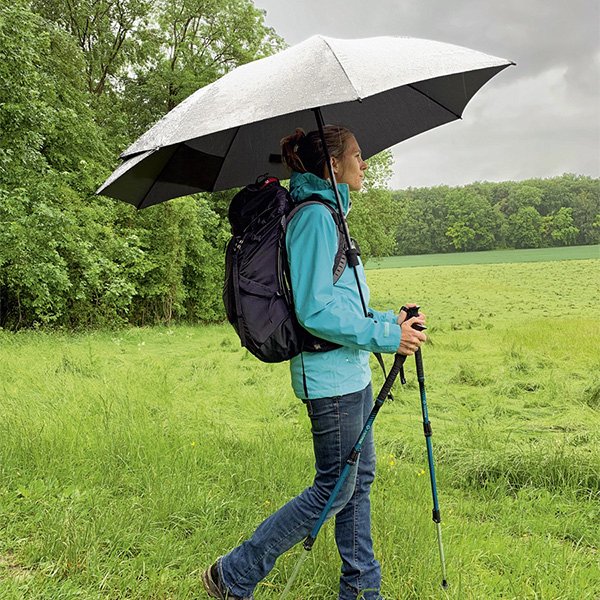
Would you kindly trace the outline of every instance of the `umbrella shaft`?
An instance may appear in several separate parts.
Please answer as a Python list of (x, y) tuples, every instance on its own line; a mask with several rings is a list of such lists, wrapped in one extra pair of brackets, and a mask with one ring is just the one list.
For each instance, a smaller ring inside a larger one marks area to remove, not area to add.
[(326, 143), (324, 129), (324, 121), (320, 107), (313, 109), (321, 139), (326, 163), (342, 224), (343, 232), (348, 250), (348, 262), (354, 273), (360, 299), (363, 310), (364, 316), (368, 317), (368, 311), (356, 267), (358, 264), (358, 253), (352, 242), (350, 235), (336, 181), (335, 175), (332, 167), (330, 154)]

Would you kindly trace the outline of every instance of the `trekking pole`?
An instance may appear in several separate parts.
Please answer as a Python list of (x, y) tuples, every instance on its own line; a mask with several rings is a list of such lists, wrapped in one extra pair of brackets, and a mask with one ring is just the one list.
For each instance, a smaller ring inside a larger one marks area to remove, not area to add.
[(427, 448), (428, 461), (433, 503), (432, 518), (436, 525), (438, 546), (441, 564), (442, 576), (442, 587), (445, 589), (449, 586), (446, 578), (446, 569), (444, 553), (442, 541), (441, 522), (441, 516), (438, 501), (433, 455), (432, 442), (431, 443), (432, 430), (428, 415), (425, 387), (425, 381), (421, 351), (420, 347), (415, 353), (415, 358), (417, 374), (419, 385), (423, 421), (423, 425)]
[(329, 498), (310, 534), (306, 538), (303, 544), (304, 551), (300, 556), (279, 600), (284, 600), (287, 596), (303, 563), (306, 559), (313, 546), (319, 532), (325, 522), (338, 494), (346, 480), (352, 466), (356, 464), (366, 438), (380, 409), (388, 396), (392, 386), (400, 372), (403, 364), (406, 359), (404, 355), (396, 354), (393, 365), (376, 399), (370, 414), (352, 450)]

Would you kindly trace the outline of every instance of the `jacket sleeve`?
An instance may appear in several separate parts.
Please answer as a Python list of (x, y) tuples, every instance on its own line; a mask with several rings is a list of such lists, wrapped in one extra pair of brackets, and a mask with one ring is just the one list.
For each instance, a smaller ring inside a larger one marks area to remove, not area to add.
[(369, 306), (368, 312), (373, 315), (373, 319), (385, 322), (393, 323), (397, 323), (397, 319), (398, 315), (395, 311), (391, 309), (384, 312), (378, 311), (370, 307)]
[(379, 319), (364, 316), (357, 291), (339, 288), (333, 284), (332, 270), (338, 243), (337, 227), (327, 208), (316, 205), (311, 205), (298, 212), (289, 225), (286, 238), (286, 245), (296, 314), (301, 325), (316, 336), (341, 345), (374, 352), (395, 352), (400, 344), (401, 329), (397, 324), (385, 318)]

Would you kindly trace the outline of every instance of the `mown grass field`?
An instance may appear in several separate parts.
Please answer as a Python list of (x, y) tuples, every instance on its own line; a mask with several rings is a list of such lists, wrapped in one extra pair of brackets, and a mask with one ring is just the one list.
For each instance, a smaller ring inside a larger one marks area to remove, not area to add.
[(571, 260), (600, 259), (600, 245), (589, 245), (585, 246), (574, 246), (559, 248), (542, 248), (515, 250), (514, 249), (486, 251), (408, 256), (396, 256), (370, 260), (366, 265), (366, 269), (396, 268), (427, 266), (486, 264), (525, 262), (545, 262), (559, 260)]
[[(231, 328), (224, 326), (138, 329), (75, 335), (0, 332), (0, 599), (204, 599), (198, 579), (201, 569), (246, 537), (263, 518), (311, 482), (312, 462), (309, 426), (302, 403), (292, 396), (286, 365), (262, 365), (241, 348)], [(428, 316), (430, 339), (423, 352), (450, 589), (442, 591), (418, 393), (413, 364), (407, 363), (407, 385), (396, 393), (396, 402), (384, 405), (375, 426), (379, 473), (373, 489), (374, 537), (381, 564), (386, 599), (596, 599), (600, 597), (600, 259), (527, 263), (420, 267), (371, 271), (372, 306), (384, 308), (418, 300)], [(338, 560), (330, 524), (324, 528), (290, 595), (296, 600), (337, 599)], [(257, 600), (278, 598), (298, 556), (299, 547), (283, 557), (256, 592)], [(382, 381), (374, 367), (376, 388)]]

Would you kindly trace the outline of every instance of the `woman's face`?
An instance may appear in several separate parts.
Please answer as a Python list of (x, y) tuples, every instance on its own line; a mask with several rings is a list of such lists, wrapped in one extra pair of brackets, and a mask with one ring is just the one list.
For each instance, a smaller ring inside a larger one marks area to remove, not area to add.
[(351, 191), (357, 191), (361, 189), (364, 177), (364, 172), (367, 168), (366, 162), (362, 159), (361, 150), (354, 136), (350, 136), (343, 155), (339, 158), (332, 157), (332, 162), (337, 183), (347, 183)]

